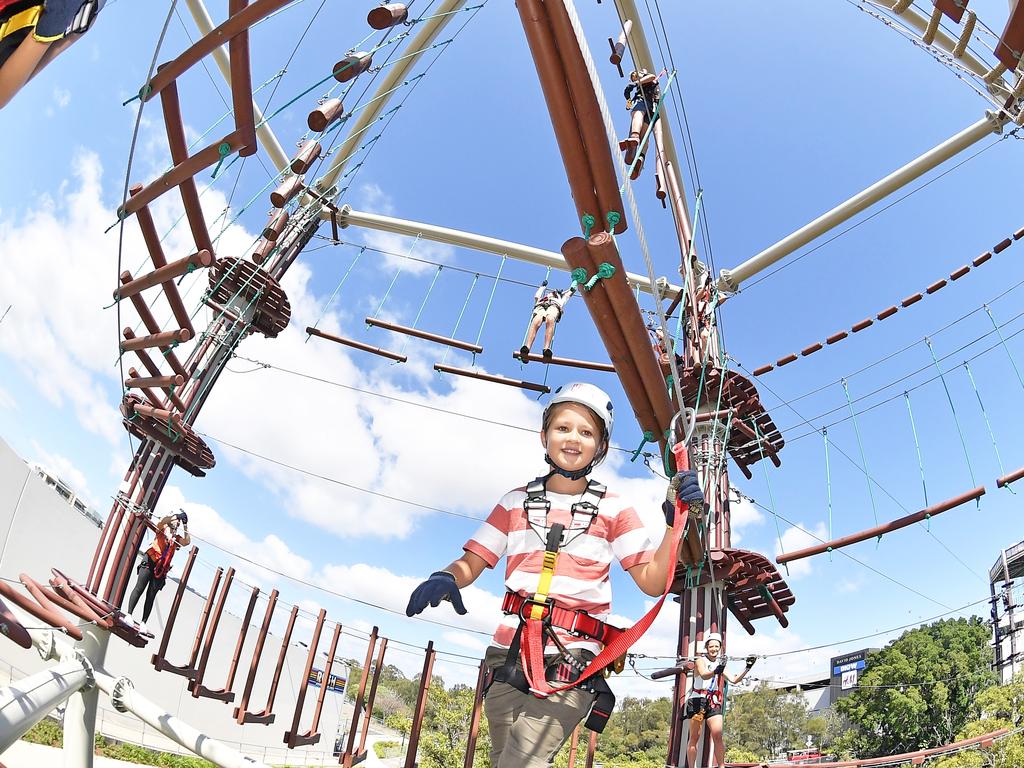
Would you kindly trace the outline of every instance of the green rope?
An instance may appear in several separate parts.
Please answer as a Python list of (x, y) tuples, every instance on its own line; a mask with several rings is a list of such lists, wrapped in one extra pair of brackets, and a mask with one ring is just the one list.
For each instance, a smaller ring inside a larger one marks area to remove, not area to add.
[(593, 289), (597, 282), (603, 279), (609, 279), (615, 275), (616, 271), (615, 267), (608, 263), (603, 263), (599, 265), (596, 273), (583, 285), (584, 290), (588, 292)]
[[(956, 425), (972, 482), (972, 485), (977, 486), (966, 442), (953, 401), (944, 376), (934, 352), (930, 337), (925, 337), (925, 342), (928, 348), (942, 384)], [(980, 498), (978, 501), (980, 507)]]
[(231, 148), (230, 144), (226, 142), (222, 142), (218, 147), (218, 153), (220, 157), (211, 175), (211, 179), (216, 179), (219, 171), (225, 159), (231, 152)]
[(1002, 334), (999, 326), (995, 320), (988, 305), (983, 306), (1004, 349), (1011, 365), (1022, 388), (1024, 388), (1024, 378), (1019, 370)]
[[(326, 314), (337, 295), (353, 270), (362, 254), (366, 251), (367, 246), (362, 246), (354, 257), (352, 262), (338, 284), (325, 304), (321, 313), (312, 327), (317, 329), (319, 324)], [(307, 343), (311, 335), (307, 333), (306, 341)]]
[(591, 214), (584, 214), (581, 220), (584, 228), (584, 237), (589, 240), (591, 235), (592, 229), (596, 222), (595, 217)]
[[(829, 441), (827, 428), (822, 428), (822, 433), (824, 441), (825, 466), (826, 474), (827, 501), (828, 517), (828, 540), (833, 540), (833, 513), (832, 488), (830, 470)], [(831, 548), (829, 551), (829, 558), (831, 562)]]
[(586, 283), (589, 278), (585, 269), (581, 267), (573, 269), (570, 275), (573, 285), (578, 286)]
[(630, 461), (634, 463), (641, 453), (646, 444), (654, 441), (654, 434), (650, 431), (644, 431), (640, 443), (632, 455)]
[(989, 434), (1000, 471), (1000, 477), (1006, 474), (996, 441), (993, 430), (971, 370), (966, 360), (963, 364), (973, 388)]
[(857, 440), (862, 464), (861, 468), (866, 481), (876, 527), (878, 524), (877, 509), (872, 487), (872, 480), (869, 471), (859, 426), (853, 406), (848, 387), (847, 381), (844, 377), (841, 381), (847, 401)]
[[(474, 291), (480, 277), (480, 273), (476, 273), (461, 309), (451, 335), (454, 339), (456, 337), (462, 320)], [(446, 347), (441, 362), (445, 363), (452, 347)]]
[[(637, 148), (635, 157), (633, 161), (626, 170), (624, 174), (627, 181), (632, 174), (635, 166), (642, 155), (646, 146), (655, 123), (659, 117), (662, 104), (668, 91), (672, 84), (676, 74), (674, 69), (669, 77), (658, 101), (655, 107), (647, 128)], [(624, 191), (626, 184), (625, 180), (619, 190), (620, 194)]]
[(918, 459), (924, 497), (924, 504), (925, 508), (929, 507), (928, 495), (926, 483), (925, 472), (923, 464), (923, 457), (918, 437), (918, 435), (909, 397), (909, 393), (905, 391), (904, 394), (909, 416)]
[(489, 314), (496, 291), (498, 285), (500, 280), (502, 271), (508, 258), (506, 254), (503, 254), (494, 281), (481, 322), (475, 342), (476, 345), (479, 346), (484, 329), (485, 324)]
[(606, 213), (607, 228), (607, 232), (611, 233), (616, 225), (621, 221), (621, 213), (614, 211), (610, 211)]
[[(412, 328), (417, 328), (420, 319), (432, 292), (444, 266), (439, 265), (436, 270), (427, 292), (422, 301), (412, 324)], [(411, 337), (407, 336), (399, 353), (404, 355)]]

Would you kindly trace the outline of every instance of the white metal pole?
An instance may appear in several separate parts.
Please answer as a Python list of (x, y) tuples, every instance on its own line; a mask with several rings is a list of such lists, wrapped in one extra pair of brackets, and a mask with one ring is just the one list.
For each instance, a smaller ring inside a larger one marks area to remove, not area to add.
[[(645, 33), (641, 16), (634, 0), (614, 0), (621, 19), (632, 21), (631, 29), (627, 34), (627, 43), (636, 68), (642, 67), (655, 74), (658, 70)], [(681, 167), (669, 119), (668, 99), (666, 97), (659, 112), (659, 122), (663, 123), (663, 151), (666, 159), (677, 172)], [(681, 204), (681, 213), (686, 217), (686, 226), (692, 229), (689, 213), (684, 193)], [(663, 61), (662, 66), (670, 66), (669, 61)], [(680, 186), (683, 181), (677, 177)], [(678, 117), (682, 121), (682, 114)]]
[[(63, 761), (65, 768), (92, 768), (94, 761), (94, 743), (98, 702), (98, 691), (93, 685), (75, 692), (69, 699), (64, 717), (63, 740)], [(94, 625), (87, 625), (82, 628), (83, 640), (76, 644), (76, 648), (93, 667), (102, 667), (110, 637), (109, 632)]]
[(82, 660), (70, 657), (45, 670), (15, 682), (0, 691), (0, 753), (4, 752), (27, 731), (77, 691), (93, 683), (89, 672)]
[(344, 169), (359, 142), (370, 138), (362, 136), (366, 129), (382, 114), (393, 95), (396, 88), (430, 47), (438, 35), (464, 5), (466, 0), (444, 0), (429, 17), (417, 24), (418, 30), (406, 46), (408, 58), (400, 59), (388, 65), (383, 78), (374, 95), (356, 116), (345, 140), (333, 153), (334, 159), (326, 172), (315, 184), (320, 193), (330, 189)]
[(95, 671), (96, 685), (111, 697), (112, 704), (119, 712), (130, 712), (181, 746), (222, 768), (269, 768), (266, 764), (247, 756), (202, 732), (174, 716), (136, 691), (131, 681), (127, 677), (115, 678), (103, 672)]
[(999, 133), (1005, 120), (993, 112), (987, 111), (983, 118), (857, 194), (733, 269), (722, 269), (718, 283), (719, 289), (736, 292), (744, 281), (901, 188), (993, 133)]
[[(289, 165), (290, 161), (268, 123), (264, 123), (264, 115), (253, 98), (253, 107), (257, 136), (278, 172), (284, 171)], [(214, 28), (214, 24), (202, 0), (187, 0), (187, 4), (199, 30), (204, 35), (209, 34)], [(214, 49), (213, 56), (227, 84), (231, 86), (230, 60), (225, 48), (221, 46)]]
[[(354, 226), (410, 236), (419, 236), (424, 239), (496, 254), (566, 272), (572, 271), (561, 254), (513, 242), (425, 223), (354, 210), (348, 204), (339, 210), (338, 222), (341, 227)], [(626, 278), (629, 284), (648, 294), (653, 294), (649, 278), (638, 274), (626, 272)], [(682, 288), (678, 285), (668, 284), (664, 287), (658, 287), (661, 297), (674, 298)]]

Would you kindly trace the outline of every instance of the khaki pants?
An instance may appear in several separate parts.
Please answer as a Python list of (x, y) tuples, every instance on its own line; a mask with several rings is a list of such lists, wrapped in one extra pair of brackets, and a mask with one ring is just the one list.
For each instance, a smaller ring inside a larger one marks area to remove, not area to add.
[[(587, 716), (594, 702), (595, 695), (577, 688), (558, 693), (544, 699), (520, 691), (505, 683), (496, 683), (488, 689), (484, 702), (484, 708), (488, 721), (491, 744), (490, 760), (492, 768), (542, 768), (553, 765), (554, 757), (576, 728)], [(507, 649), (490, 647), (485, 656), (486, 667), (493, 669), (503, 664), (507, 655)]]

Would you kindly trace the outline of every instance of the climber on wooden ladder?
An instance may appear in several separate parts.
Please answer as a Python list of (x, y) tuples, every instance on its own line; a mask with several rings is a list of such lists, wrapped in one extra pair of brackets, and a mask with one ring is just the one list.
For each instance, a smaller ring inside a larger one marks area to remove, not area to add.
[(528, 355), (541, 325), (545, 324), (545, 332), (543, 356), (547, 361), (553, 356), (552, 347), (556, 324), (560, 321), (566, 304), (576, 291), (577, 286), (574, 281), (569, 288), (560, 290), (545, 290), (549, 282), (545, 279), (538, 288), (534, 296), (534, 304), (528, 329), (523, 345), (520, 349), (519, 357), (524, 364), (528, 362)]
[[(670, 484), (663, 510), (669, 529), (657, 545), (632, 505), (587, 475), (607, 456), (613, 424), (612, 404), (607, 394), (589, 383), (572, 383), (557, 389), (544, 412), (540, 437), (550, 472), (504, 495), (478, 531), (465, 543), (463, 555), (415, 588), (405, 613), (412, 616), (447, 599), (459, 615), (467, 612), (460, 592), (507, 555), (505, 574), (506, 593), (502, 607), (505, 615), (484, 658), (488, 671), (485, 708), (490, 730), (492, 768), (539, 768), (552, 765), (556, 754), (582, 720), (594, 731), (602, 730), (614, 706), (614, 697), (605, 679), (605, 670), (615, 670), (631, 644), (651, 625), (668, 592), (690, 506), (704, 500), (694, 471), (677, 472)], [(610, 565), (616, 559), (645, 594), (662, 598), (633, 627), (623, 630), (604, 622), (611, 610)]]
[(626, 109), (631, 112), (630, 130), (626, 139), (620, 141), (619, 147), (624, 153), (624, 160), (627, 165), (632, 165), (631, 179), (636, 180), (641, 173), (649, 140), (647, 138), (653, 119), (657, 119), (656, 108), (662, 96), (657, 76), (642, 68), (631, 73), (630, 82), (623, 91), (626, 102)]

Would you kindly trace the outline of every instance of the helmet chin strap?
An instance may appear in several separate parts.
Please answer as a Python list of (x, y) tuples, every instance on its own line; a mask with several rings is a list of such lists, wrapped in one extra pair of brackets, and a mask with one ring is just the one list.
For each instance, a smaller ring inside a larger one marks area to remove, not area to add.
[(591, 472), (595, 463), (592, 461), (585, 467), (579, 470), (573, 471), (569, 471), (564, 469), (559, 466), (551, 459), (549, 455), (545, 453), (545, 461), (553, 470), (551, 474), (557, 474), (571, 480), (578, 480), (583, 478)]

